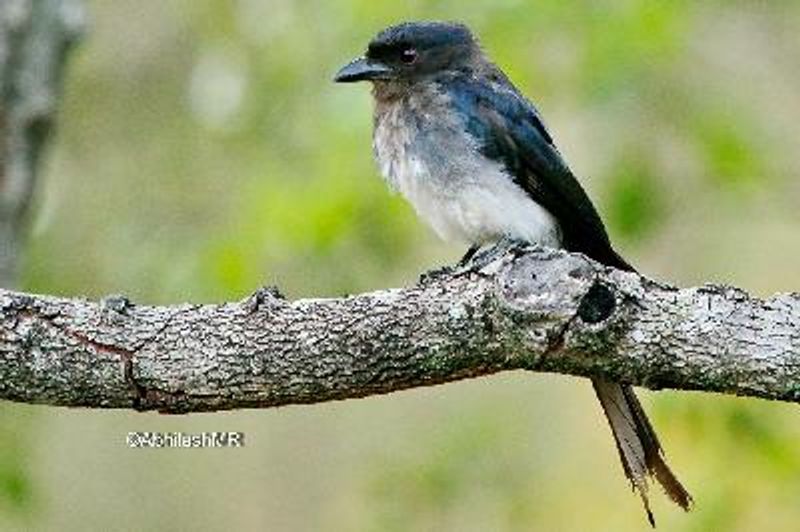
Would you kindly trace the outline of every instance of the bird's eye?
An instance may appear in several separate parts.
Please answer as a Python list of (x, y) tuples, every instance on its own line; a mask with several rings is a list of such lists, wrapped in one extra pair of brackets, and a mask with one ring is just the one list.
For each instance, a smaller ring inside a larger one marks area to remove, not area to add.
[(400, 57), (401, 61), (405, 64), (411, 64), (415, 63), (418, 57), (417, 49), (413, 48), (406, 48), (402, 50)]

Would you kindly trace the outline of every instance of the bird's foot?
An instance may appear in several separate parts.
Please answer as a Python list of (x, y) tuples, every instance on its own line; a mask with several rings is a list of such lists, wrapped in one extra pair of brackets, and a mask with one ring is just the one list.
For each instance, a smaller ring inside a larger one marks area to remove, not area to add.
[(477, 252), (481, 249), (481, 245), (472, 245), (467, 251), (458, 263), (458, 267), (463, 267), (469, 264), (469, 263), (473, 258)]
[(445, 266), (425, 272), (419, 276), (419, 284), (425, 284), (443, 277), (459, 277), (475, 273), (480, 273), (490, 265), (510, 253), (522, 252), (527, 249), (536, 248), (536, 245), (521, 240), (508, 237), (505, 237), (495, 243), (486, 247), (472, 246), (455, 266)]
[(479, 246), (474, 246), (469, 249), (458, 265), (451, 273), (457, 276), (481, 271), (491, 264), (500, 259), (509, 253), (519, 251), (526, 248), (530, 248), (532, 244), (521, 240), (508, 237), (505, 237), (491, 245), (483, 248)]
[(448, 277), (452, 275), (456, 272), (458, 268), (451, 266), (444, 266), (424, 272), (420, 275), (418, 282), (421, 285), (425, 285), (429, 283), (437, 280), (444, 277)]

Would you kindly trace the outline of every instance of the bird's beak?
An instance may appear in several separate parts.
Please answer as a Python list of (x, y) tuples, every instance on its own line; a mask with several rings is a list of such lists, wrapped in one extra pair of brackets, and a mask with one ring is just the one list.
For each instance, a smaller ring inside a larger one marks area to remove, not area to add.
[(335, 82), (355, 82), (365, 80), (375, 80), (388, 79), (391, 73), (391, 69), (385, 65), (379, 62), (371, 61), (364, 57), (361, 57), (354, 60), (339, 70), (334, 79)]

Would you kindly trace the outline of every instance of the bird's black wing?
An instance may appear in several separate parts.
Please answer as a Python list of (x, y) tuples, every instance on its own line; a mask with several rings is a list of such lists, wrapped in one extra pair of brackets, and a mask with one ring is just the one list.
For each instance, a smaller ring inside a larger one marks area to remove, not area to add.
[(587, 195), (558, 152), (535, 107), (520, 94), (501, 74), (493, 79), (480, 79), (473, 76), (463, 76), (450, 79), (440, 87), (449, 95), (456, 110), (465, 120), (468, 132), (477, 140), (484, 155), (505, 165), (510, 175), (521, 188), (556, 218), (560, 228), (565, 249), (580, 252), (606, 265), (628, 270), (633, 269), (612, 247), (601, 219)]

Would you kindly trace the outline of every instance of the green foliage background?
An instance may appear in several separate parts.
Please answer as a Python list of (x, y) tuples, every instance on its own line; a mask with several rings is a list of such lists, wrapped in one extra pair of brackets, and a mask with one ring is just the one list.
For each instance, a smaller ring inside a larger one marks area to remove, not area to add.
[[(25, 266), (23, 288), (31, 291), (94, 297), (123, 292), (142, 303), (239, 300), (266, 283), (279, 285), (292, 297), (338, 295), (413, 282), (424, 269), (455, 260), (463, 250), (436, 242), (401, 199), (387, 194), (370, 156), (371, 105), (367, 87), (335, 86), (329, 79), (379, 28), (406, 19), (458, 19), (471, 24), (490, 54), (540, 107), (565, 156), (597, 202), (621, 251), (649, 275), (683, 285), (712, 281), (735, 284), (759, 294), (800, 289), (800, 95), (800, 3), (649, 1), (562, 2), (554, 0), (409, 1), (171, 0), (156, 2), (90, 1), (91, 31), (72, 57), (57, 137), (47, 161)], [(152, 414), (66, 410), (5, 404), (0, 412), (0, 524), (1, 528), (76, 529), (460, 530), (644, 530), (647, 523), (621, 472), (608, 428), (586, 382), (566, 377), (511, 374), (363, 400), (316, 406), (167, 418)], [(656, 517), (665, 530), (795, 530), (800, 519), (800, 413), (796, 406), (702, 394), (642, 393), (673, 466), (696, 497), (696, 511), (686, 516), (654, 493)], [(130, 450), (124, 444), (129, 430), (242, 430), (248, 447), (238, 450)]]

